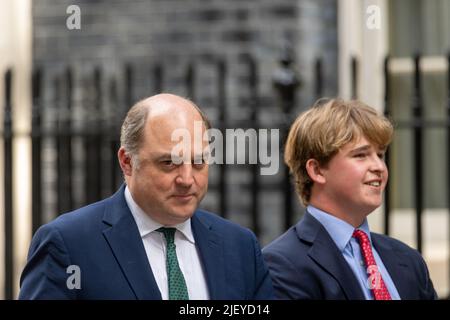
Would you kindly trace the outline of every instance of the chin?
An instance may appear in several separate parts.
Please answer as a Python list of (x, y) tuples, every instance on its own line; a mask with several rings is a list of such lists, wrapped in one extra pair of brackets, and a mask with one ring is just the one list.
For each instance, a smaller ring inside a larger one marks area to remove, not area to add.
[(173, 211), (172, 216), (184, 221), (188, 219), (194, 215), (192, 214), (196, 211), (194, 210), (189, 210), (185, 209), (187, 210), (177, 210)]
[(374, 208), (376, 208), (382, 205), (383, 201), (383, 200), (381, 197), (379, 200), (375, 201), (373, 205), (376, 207)]
[(370, 203), (365, 206), (365, 211), (367, 212), (366, 216), (367, 215), (371, 213), (379, 207), (380, 207), (381, 203), (382, 202), (378, 203), (378, 202), (376, 203)]

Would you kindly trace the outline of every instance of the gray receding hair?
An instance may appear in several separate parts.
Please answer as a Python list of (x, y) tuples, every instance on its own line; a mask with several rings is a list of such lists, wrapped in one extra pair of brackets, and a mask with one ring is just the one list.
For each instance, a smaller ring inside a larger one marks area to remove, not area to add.
[(132, 107), (128, 112), (125, 118), (121, 128), (121, 134), (120, 139), (121, 145), (125, 150), (126, 154), (131, 157), (132, 165), (137, 167), (139, 166), (138, 159), (138, 153), (143, 137), (143, 133), (147, 119), (149, 111), (149, 105), (144, 104), (142, 99)]

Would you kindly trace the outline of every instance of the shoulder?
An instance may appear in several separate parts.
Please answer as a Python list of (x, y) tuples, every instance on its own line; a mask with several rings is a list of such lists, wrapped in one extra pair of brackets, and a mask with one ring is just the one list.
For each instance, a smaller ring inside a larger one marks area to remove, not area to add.
[(324, 299), (321, 290), (321, 280), (318, 276), (322, 273), (308, 254), (313, 244), (298, 236), (297, 226), (293, 226), (284, 233), (262, 249), (264, 260), (270, 271), (271, 276), (277, 299), (287, 299), (291, 300), (304, 299)]
[(33, 238), (40, 238), (44, 237), (49, 238), (72, 238), (81, 240), (85, 236), (92, 234), (92, 231), (100, 226), (108, 199), (106, 199), (99, 202), (62, 214), (55, 219), (41, 226), (36, 232)]
[[(263, 253), (268, 255), (273, 254), (281, 254), (287, 257), (292, 255), (296, 255), (305, 245), (298, 236), (297, 231), (298, 224), (291, 227), (286, 231), (263, 248)], [(295, 250), (292, 249), (295, 248)]]
[(270, 269), (274, 270), (280, 268), (286, 271), (289, 270), (296, 273), (300, 268), (307, 267), (310, 261), (308, 257), (308, 252), (312, 245), (301, 240), (297, 234), (296, 226), (293, 226), (284, 233), (264, 247), (262, 250), (263, 255)]
[(409, 293), (420, 294), (410, 297), (416, 299), (435, 299), (437, 296), (432, 283), (427, 265), (419, 251), (398, 240), (381, 234), (371, 233), (373, 245), (383, 259), (391, 260), (391, 264), (397, 264), (408, 268), (407, 269), (403, 269), (402, 274), (403, 281), (409, 283), (404, 286), (414, 287), (408, 291)]
[(68, 226), (74, 227), (80, 224), (90, 223), (96, 220), (101, 220), (107, 203), (109, 199), (107, 199), (88, 205), (72, 211), (62, 214), (54, 220), (49, 223), (49, 225), (61, 228)]
[(417, 250), (409, 246), (401, 241), (391, 237), (384, 235), (376, 233), (371, 233), (372, 241), (377, 251), (381, 254), (388, 252), (395, 252), (396, 256), (401, 259), (403, 263), (411, 265), (421, 270), (427, 269), (426, 264), (420, 252)]
[(386, 235), (381, 234), (377, 233), (371, 232), (372, 241), (373, 241), (375, 246), (378, 247), (385, 248), (389, 248), (393, 250), (407, 254), (415, 255), (419, 255), (420, 257), (420, 253), (415, 249), (409, 246), (405, 243), (399, 240)]

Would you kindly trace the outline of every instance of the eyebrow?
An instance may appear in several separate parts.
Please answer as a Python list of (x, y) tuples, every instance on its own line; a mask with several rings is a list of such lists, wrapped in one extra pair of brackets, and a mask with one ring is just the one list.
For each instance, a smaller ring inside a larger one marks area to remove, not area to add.
[[(172, 158), (172, 154), (170, 153), (163, 153), (159, 154), (155, 157), (158, 160), (156, 161), (164, 160), (168, 159), (167, 160)], [(204, 157), (203, 153), (200, 153), (193, 156), (194, 160), (196, 158), (202, 158)]]
[(161, 154), (157, 154), (155, 158), (158, 160), (167, 159), (171, 159), (171, 153), (159, 153)]
[(359, 147), (358, 147), (354, 149), (350, 150), (350, 153), (354, 153), (366, 151), (372, 148), (371, 147), (370, 145), (364, 145)]
[[(362, 146), (361, 146), (351, 150), (350, 153), (352, 153), (352, 154), (360, 152), (364, 152), (371, 149), (373, 147), (370, 145), (364, 145)], [(376, 148), (377, 153), (378, 151), (385, 152), (386, 150), (386, 148), (380, 147), (381, 148)]]

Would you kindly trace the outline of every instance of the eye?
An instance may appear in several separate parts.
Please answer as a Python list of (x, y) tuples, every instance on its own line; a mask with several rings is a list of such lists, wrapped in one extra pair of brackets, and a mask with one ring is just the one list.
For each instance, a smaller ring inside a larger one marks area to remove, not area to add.
[(201, 158), (199, 157), (200, 158), (195, 158), (195, 159), (192, 163), (193, 167), (199, 169), (203, 168), (206, 164), (206, 159), (202, 157)]
[(163, 166), (161, 167), (168, 168), (172, 168), (176, 166), (172, 160), (164, 160), (159, 163)]
[(366, 153), (357, 153), (353, 156), (357, 158), (362, 158), (366, 157)]
[(383, 152), (381, 153), (377, 153), (377, 155), (380, 159), (384, 160), (385, 156), (385, 153)]

